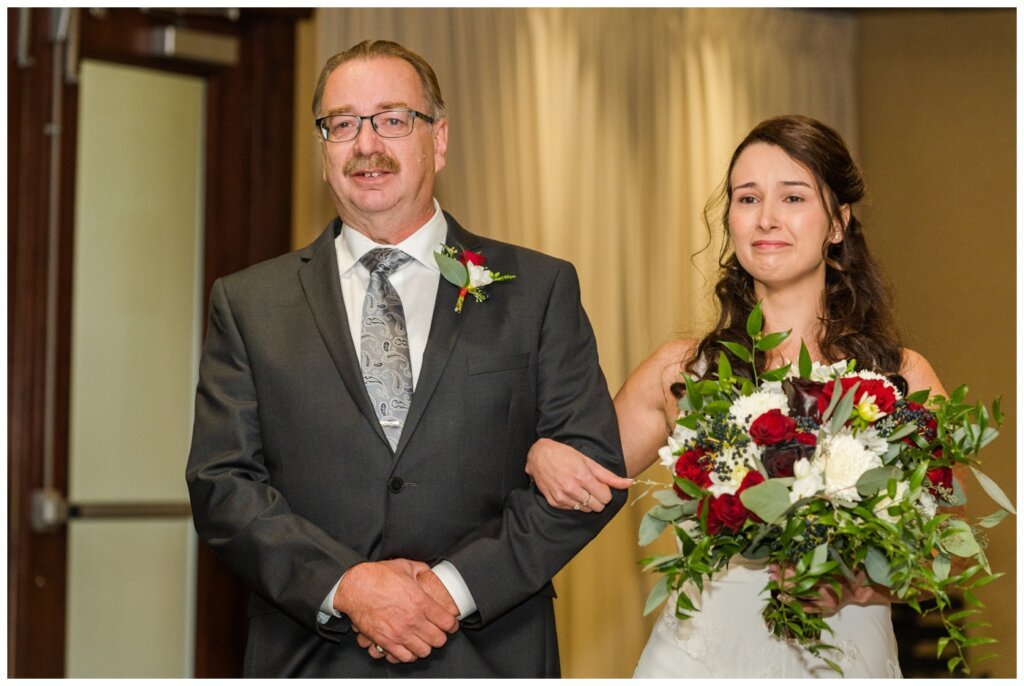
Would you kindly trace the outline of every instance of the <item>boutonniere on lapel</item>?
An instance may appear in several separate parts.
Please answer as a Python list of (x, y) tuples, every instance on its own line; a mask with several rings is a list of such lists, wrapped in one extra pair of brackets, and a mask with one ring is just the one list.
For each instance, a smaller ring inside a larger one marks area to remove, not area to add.
[(480, 303), (487, 299), (487, 294), (483, 291), (484, 287), (493, 283), (515, 279), (515, 275), (491, 271), (484, 267), (486, 260), (481, 254), (464, 249), (460, 251), (448, 245), (442, 245), (440, 251), (434, 253), (435, 259), (445, 279), (460, 289), (455, 308), (455, 313), (460, 313), (467, 293), (471, 295)]

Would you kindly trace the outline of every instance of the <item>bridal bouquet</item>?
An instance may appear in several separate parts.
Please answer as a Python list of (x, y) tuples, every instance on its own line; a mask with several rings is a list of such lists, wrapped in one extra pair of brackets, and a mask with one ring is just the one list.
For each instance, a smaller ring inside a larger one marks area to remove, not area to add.
[[(995, 639), (966, 636), (965, 629), (989, 626), (983, 623), (963, 624), (981, 606), (971, 590), (996, 579), (984, 554), (985, 532), (1015, 510), (997, 484), (977, 469), (979, 451), (995, 437), (1002, 418), (997, 400), (990, 413), (982, 403), (965, 404), (966, 387), (960, 386), (947, 398), (924, 391), (908, 395), (894, 381), (845, 361), (827, 366), (813, 363), (803, 345), (796, 371), (790, 365), (758, 374), (753, 363), (755, 352), (773, 350), (789, 332), (763, 334), (760, 304), (746, 321), (751, 347), (723, 343), (735, 357), (754, 368), (752, 380), (735, 376), (726, 353), (719, 355), (717, 374), (704, 380), (686, 377), (676, 429), (659, 455), (674, 474), (674, 488), (653, 493), (659, 503), (643, 517), (639, 543), (646, 546), (671, 525), (679, 544), (679, 554), (644, 559), (645, 569), (663, 574), (651, 592), (644, 614), (653, 610), (677, 590), (675, 615), (683, 621), (696, 610), (686, 582), (698, 589), (737, 554), (778, 567), (765, 588), (771, 593), (763, 614), (766, 626), (777, 636), (795, 640), (841, 673), (824, 634), (831, 631), (821, 615), (804, 608), (826, 586), (839, 595), (844, 587), (863, 585), (865, 578), (922, 614), (921, 601), (933, 598), (947, 634), (938, 641), (938, 654), (953, 645), (947, 668), (970, 672), (964, 650)], [(971, 472), (1000, 509), (973, 524), (949, 509), (966, 503), (954, 469)], [(951, 613), (950, 592), (959, 590), (970, 608)]]

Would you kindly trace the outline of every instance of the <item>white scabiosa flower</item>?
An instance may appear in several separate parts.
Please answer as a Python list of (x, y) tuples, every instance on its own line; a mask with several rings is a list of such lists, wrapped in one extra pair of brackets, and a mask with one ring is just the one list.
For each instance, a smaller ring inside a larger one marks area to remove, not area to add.
[(711, 485), (707, 489), (716, 497), (726, 494), (734, 495), (739, 488), (748, 472), (752, 469), (755, 461), (759, 459), (760, 448), (751, 442), (740, 448), (729, 446), (718, 453), (714, 461), (714, 466), (710, 474)]
[(884, 455), (887, 450), (889, 445), (887, 440), (880, 435), (872, 426), (857, 433), (856, 437), (864, 446), (867, 451), (879, 456)]
[(790, 502), (794, 503), (800, 499), (815, 496), (824, 489), (824, 481), (820, 462), (812, 462), (805, 458), (801, 458), (795, 462), (793, 466), (795, 479), (790, 489)]
[(730, 409), (730, 418), (745, 431), (748, 431), (753, 421), (766, 412), (773, 409), (779, 409), (784, 415), (789, 416), (789, 407), (787, 397), (780, 392), (772, 392), (759, 391), (747, 396), (742, 396), (735, 401)]
[(861, 497), (856, 487), (857, 482), (866, 471), (882, 466), (881, 457), (867, 449), (863, 443), (850, 433), (844, 431), (827, 439), (823, 444), (819, 442), (819, 451), (817, 459), (822, 460), (826, 496), (843, 503), (853, 503), (861, 501)]

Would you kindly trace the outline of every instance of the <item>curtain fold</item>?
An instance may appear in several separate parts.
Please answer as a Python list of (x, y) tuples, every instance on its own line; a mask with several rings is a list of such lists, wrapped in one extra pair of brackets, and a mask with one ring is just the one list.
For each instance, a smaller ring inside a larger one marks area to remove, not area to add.
[[(584, 303), (595, 328), (604, 370), (613, 394), (631, 370), (665, 340), (702, 331), (715, 314), (709, 290), (715, 281), (721, 236), (709, 236), (702, 219), (705, 204), (721, 182), (733, 148), (751, 127), (766, 116), (803, 113), (830, 123), (856, 151), (855, 23), (841, 14), (789, 9), (572, 9), (568, 8), (408, 9), (337, 9), (316, 10), (316, 64), (366, 38), (394, 39), (425, 57), (435, 67), (450, 114), (448, 164), (437, 180), (440, 204), (472, 231), (530, 247), (573, 261), (580, 275)], [(641, 573), (637, 559), (669, 550), (668, 538), (645, 550), (636, 548), (637, 527), (649, 501), (627, 507), (556, 579), (558, 624), (565, 677), (629, 677), (655, 618), (640, 616), (651, 580)], [(296, 245), (309, 242), (333, 213), (325, 187), (296, 188), (297, 200), (317, 222), (296, 228)], [(313, 137), (300, 138), (298, 163), (311, 178), (320, 177), (320, 156)], [(669, 477), (655, 466), (644, 477), (667, 483)]]

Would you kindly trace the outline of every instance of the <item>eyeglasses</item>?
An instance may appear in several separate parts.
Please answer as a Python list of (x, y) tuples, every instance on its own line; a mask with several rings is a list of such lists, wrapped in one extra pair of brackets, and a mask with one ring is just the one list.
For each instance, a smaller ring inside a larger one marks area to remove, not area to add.
[(359, 134), (364, 120), (369, 120), (375, 132), (380, 136), (386, 138), (399, 138), (407, 136), (412, 132), (415, 120), (419, 118), (430, 124), (434, 123), (434, 119), (420, 112), (409, 109), (392, 109), (365, 116), (342, 114), (330, 115), (316, 119), (315, 122), (325, 140), (331, 142), (343, 142), (355, 139)]

